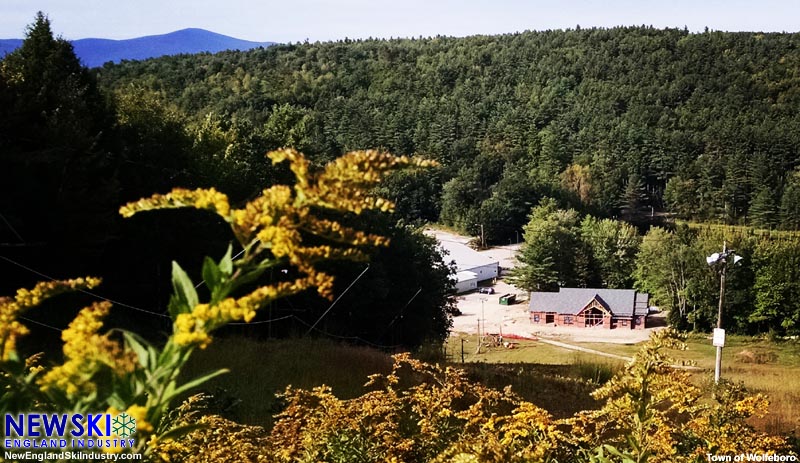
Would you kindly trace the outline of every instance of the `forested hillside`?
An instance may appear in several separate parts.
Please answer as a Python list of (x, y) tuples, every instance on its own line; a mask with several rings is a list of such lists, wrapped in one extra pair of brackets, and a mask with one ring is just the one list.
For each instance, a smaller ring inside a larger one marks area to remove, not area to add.
[(533, 205), (543, 196), (557, 197), (562, 203), (593, 214), (645, 221), (651, 214), (667, 211), (686, 218), (792, 229), (800, 228), (800, 113), (800, 34), (707, 32), (696, 34), (683, 30), (640, 27), (534, 32), (498, 36), (354, 41), (284, 45), (257, 51), (174, 57), (105, 67), (96, 71), (101, 86), (123, 95), (147, 91), (156, 100), (200, 125), (214, 123), (222, 130), (261, 136), (274, 145), (293, 144), (320, 162), (356, 148), (381, 147), (398, 154), (419, 153), (443, 163), (437, 172), (395, 178), (387, 188), (404, 213), (412, 218), (437, 219), (473, 234), (484, 224), (488, 241), (503, 242), (515, 239)]
[[(270, 149), (286, 146), (301, 147), (299, 130), (289, 123), (255, 127), (243, 119), (230, 123), (228, 117), (176, 110), (156, 93), (133, 88), (114, 93), (99, 88), (94, 75), (80, 63), (70, 42), (54, 37), (48, 17), (39, 12), (21, 47), (0, 60), (0, 275), (0, 303), (21, 287), (34, 287), (37, 281), (86, 275), (102, 276), (104, 284), (93, 293), (80, 295), (85, 300), (115, 301), (110, 326), (132, 327), (161, 342), (171, 323), (166, 310), (172, 290), (168, 277), (175, 261), (187, 269), (188, 277), (200, 282), (205, 255), (219, 260), (235, 237), (222, 218), (200, 211), (184, 210), (138, 216), (124, 222), (118, 212), (122, 204), (177, 188), (227, 193), (234, 208), (269, 195), (268, 188), (298, 183), (296, 175), (285, 163), (275, 165), (265, 156)], [(367, 247), (357, 263), (326, 259), (325, 272), (335, 278), (331, 289), (343, 310), (330, 311), (332, 301), (305, 290), (268, 307), (255, 326), (235, 329), (253, 336), (273, 337), (322, 331), (323, 335), (376, 345), (416, 347), (427, 341), (441, 341), (448, 335), (452, 270), (436, 247), (434, 239), (388, 213), (389, 203), (383, 202), (375, 209), (328, 211), (323, 222), (348, 230), (355, 226), (369, 235), (388, 237), (385, 246)], [(31, 316), (36, 350), (62, 344), (58, 336), (75, 314), (47, 305)], [(253, 276), (247, 284), (267, 285), (289, 277), (286, 259), (277, 257), (271, 264), (284, 267)], [(337, 238), (336, 234), (312, 238), (318, 246), (339, 239), (364, 243), (364, 238)], [(381, 164), (362, 152), (349, 157)], [(230, 251), (238, 256), (246, 251), (236, 247)]]

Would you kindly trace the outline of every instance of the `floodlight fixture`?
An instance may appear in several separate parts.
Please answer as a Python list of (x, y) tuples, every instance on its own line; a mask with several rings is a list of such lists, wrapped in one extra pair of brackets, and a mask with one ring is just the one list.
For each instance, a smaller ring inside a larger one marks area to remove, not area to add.
[(724, 344), (725, 331), (722, 328), (722, 316), (725, 292), (725, 280), (728, 263), (735, 265), (739, 263), (743, 258), (737, 255), (731, 250), (727, 249), (727, 243), (724, 242), (722, 253), (715, 252), (706, 258), (709, 267), (720, 263), (720, 291), (718, 311), (717, 324), (714, 334), (714, 339), (713, 344), (716, 348), (715, 375), (715, 383), (719, 383), (721, 372), (721, 368), (722, 348)]

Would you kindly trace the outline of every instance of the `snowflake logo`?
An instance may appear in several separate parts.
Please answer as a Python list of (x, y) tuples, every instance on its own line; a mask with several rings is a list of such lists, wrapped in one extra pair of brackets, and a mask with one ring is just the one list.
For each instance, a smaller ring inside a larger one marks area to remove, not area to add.
[(112, 422), (112, 431), (119, 437), (125, 438), (133, 435), (136, 431), (136, 420), (132, 417), (125, 413), (121, 413), (114, 418)]

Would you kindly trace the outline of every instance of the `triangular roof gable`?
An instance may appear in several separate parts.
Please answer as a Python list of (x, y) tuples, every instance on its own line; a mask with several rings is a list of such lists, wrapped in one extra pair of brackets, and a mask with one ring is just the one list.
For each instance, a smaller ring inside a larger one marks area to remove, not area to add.
[(608, 305), (599, 295), (595, 294), (595, 295), (582, 309), (578, 311), (576, 315), (580, 315), (588, 309), (593, 308), (591, 307), (596, 307), (600, 309), (604, 312), (608, 314), (613, 316), (613, 313)]
[(553, 312), (561, 314), (575, 315), (585, 309), (587, 305), (596, 298), (605, 309), (616, 317), (630, 317), (634, 315), (646, 315), (649, 300), (647, 293), (639, 293), (632, 289), (577, 288), (559, 288), (559, 292), (531, 292), (529, 307), (531, 312)]

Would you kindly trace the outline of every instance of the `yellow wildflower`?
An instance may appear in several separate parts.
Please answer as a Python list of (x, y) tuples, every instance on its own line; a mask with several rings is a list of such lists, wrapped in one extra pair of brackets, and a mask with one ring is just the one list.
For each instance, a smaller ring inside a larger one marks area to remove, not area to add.
[(148, 198), (126, 204), (120, 208), (120, 214), (124, 217), (130, 217), (139, 212), (156, 209), (191, 207), (208, 210), (215, 212), (227, 220), (229, 219), (230, 208), (227, 196), (223, 193), (217, 191), (213, 188), (207, 189), (187, 190), (179, 187), (164, 195), (156, 194)]
[[(315, 287), (321, 296), (332, 297), (333, 278), (315, 267), (321, 261), (332, 259), (364, 260), (368, 256), (356, 247), (388, 245), (388, 239), (343, 226), (338, 222), (320, 217), (320, 209), (359, 214), (366, 209), (391, 210), (394, 206), (390, 201), (369, 195), (368, 191), (391, 170), (401, 167), (429, 167), (435, 163), (414, 158), (396, 157), (377, 151), (358, 151), (349, 153), (328, 164), (320, 172), (312, 172), (309, 161), (295, 149), (281, 149), (267, 154), (274, 164), (287, 161), (295, 177), (294, 186), (277, 185), (263, 190), (261, 196), (249, 202), (241, 209), (231, 209), (225, 195), (213, 189), (186, 190), (178, 188), (164, 195), (157, 195), (125, 205), (119, 211), (126, 218), (138, 212), (154, 209), (192, 207), (216, 212), (231, 224), (234, 235), (247, 253), (236, 263), (239, 269), (248, 270), (248, 264), (267, 261), (289, 263), (301, 276), (295, 280), (262, 287), (239, 299), (227, 298), (213, 304), (197, 304), (190, 313), (179, 314), (174, 323), (173, 341), (178, 345), (206, 347), (211, 340), (210, 332), (232, 321), (251, 321), (256, 315), (257, 310), (269, 301)], [(310, 235), (314, 237), (314, 246), (305, 244)]]
[(40, 304), (47, 299), (66, 292), (85, 289), (90, 289), (100, 284), (101, 279), (90, 277), (65, 280), (58, 280), (37, 283), (33, 289), (18, 289), (14, 298), (4, 297), (0, 298), (0, 359), (8, 360), (10, 355), (16, 350), (16, 343), (17, 339), (28, 334), (29, 330), (16, 319), (24, 312)]
[(199, 304), (194, 307), (191, 313), (182, 313), (177, 316), (173, 326), (174, 331), (173, 340), (178, 346), (197, 346), (204, 349), (211, 341), (210, 332), (228, 323), (235, 321), (249, 322), (256, 316), (256, 312), (270, 301), (293, 294), (297, 293), (311, 287), (315, 287), (324, 294), (329, 294), (332, 287), (332, 277), (316, 271), (307, 277), (292, 281), (263, 286), (246, 295), (239, 298), (227, 298), (214, 305), (204, 304)]
[(101, 335), (97, 333), (102, 326), (101, 318), (108, 314), (111, 304), (107, 302), (99, 302), (83, 309), (62, 334), (64, 356), (66, 360), (62, 365), (54, 367), (40, 379), (39, 383), (43, 390), (59, 389), (70, 397), (93, 392), (95, 387), (91, 377), (104, 366), (119, 376), (135, 370), (136, 358), (134, 353), (123, 349), (120, 344), (110, 339), (108, 335)]

